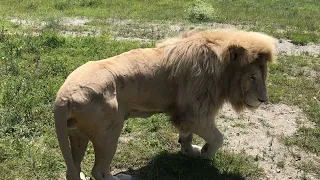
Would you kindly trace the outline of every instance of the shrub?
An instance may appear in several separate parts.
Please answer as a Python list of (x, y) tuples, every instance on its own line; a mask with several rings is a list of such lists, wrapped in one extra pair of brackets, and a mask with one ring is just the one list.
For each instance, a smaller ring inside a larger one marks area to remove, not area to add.
[(189, 19), (192, 22), (202, 22), (212, 20), (217, 16), (217, 10), (214, 8), (209, 4), (201, 0), (196, 0), (187, 8), (186, 12), (187, 11)]

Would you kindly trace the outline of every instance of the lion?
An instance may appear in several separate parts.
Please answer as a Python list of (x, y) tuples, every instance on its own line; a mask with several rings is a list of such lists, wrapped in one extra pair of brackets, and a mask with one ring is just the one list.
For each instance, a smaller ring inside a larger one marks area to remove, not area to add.
[[(163, 113), (169, 116), (173, 126), (177, 128), (179, 135), (178, 141), (181, 146), (181, 152), (185, 155), (197, 158), (207, 159), (213, 156), (223, 144), (223, 135), (217, 128), (215, 124), (215, 117), (225, 102), (229, 102), (236, 111), (240, 112), (246, 108), (253, 110), (268, 100), (266, 83), (268, 64), (276, 61), (275, 38), (259, 32), (245, 31), (234, 29), (218, 29), (214, 30), (203, 30), (188, 32), (181, 36), (169, 39), (159, 43), (155, 47), (135, 49), (110, 58), (96, 61), (90, 61), (75, 69), (67, 78), (57, 93), (54, 110), (56, 132), (60, 148), (67, 167), (67, 180), (79, 180), (81, 170), (80, 165), (85, 153), (89, 139), (93, 144), (95, 156), (94, 166), (91, 173), (96, 180), (131, 180), (131, 176), (125, 174), (111, 175), (110, 170), (110, 164), (116, 151), (119, 137), (125, 122), (128, 118), (139, 117), (148, 117), (158, 113)], [(193, 134), (197, 135), (206, 141), (202, 147), (192, 144)]]

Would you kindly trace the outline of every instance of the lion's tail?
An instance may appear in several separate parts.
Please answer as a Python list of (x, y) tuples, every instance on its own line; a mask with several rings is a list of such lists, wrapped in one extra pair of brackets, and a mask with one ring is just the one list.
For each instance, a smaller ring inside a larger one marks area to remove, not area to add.
[(78, 180), (79, 178), (79, 174), (76, 169), (72, 155), (72, 154), (68, 137), (68, 129), (67, 125), (68, 111), (68, 106), (67, 104), (63, 106), (56, 105), (54, 109), (55, 127), (60, 149), (62, 153), (64, 159), (66, 163), (68, 173), (69, 177), (73, 180)]

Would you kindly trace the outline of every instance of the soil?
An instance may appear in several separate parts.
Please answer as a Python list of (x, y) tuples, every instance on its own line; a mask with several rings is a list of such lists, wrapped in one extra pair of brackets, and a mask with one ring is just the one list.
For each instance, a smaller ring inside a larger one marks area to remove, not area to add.
[[(250, 155), (254, 156), (258, 164), (264, 171), (265, 176), (263, 179), (272, 180), (293, 179), (291, 180), (300, 179), (305, 175), (298, 167), (302, 162), (309, 162), (320, 163), (320, 158), (315, 155), (316, 154), (309, 153), (295, 146), (285, 146), (281, 141), (282, 138), (288, 136), (300, 136), (297, 132), (298, 128), (303, 126), (312, 128), (315, 123), (310, 122), (299, 108), (285, 105), (283, 104), (271, 104), (261, 106), (254, 112), (247, 110), (239, 116), (234, 112), (228, 104), (222, 109), (221, 114), (216, 121), (217, 125), (223, 134), (225, 139), (223, 149), (231, 150), (236, 153), (243, 151)], [(305, 176), (309, 179), (317, 179), (311, 173)]]

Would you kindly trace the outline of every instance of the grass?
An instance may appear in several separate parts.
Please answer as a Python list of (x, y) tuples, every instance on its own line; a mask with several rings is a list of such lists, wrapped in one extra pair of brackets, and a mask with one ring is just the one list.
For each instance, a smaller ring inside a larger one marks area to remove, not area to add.
[[(1, 113), (0, 120), (0, 177), (6, 179), (55, 179), (65, 171), (65, 166), (59, 149), (54, 130), (53, 113), (53, 102), (55, 98), (55, 94), (67, 75), (77, 67), (87, 61), (102, 59), (135, 48), (153, 46), (149, 44), (141, 44), (137, 42), (115, 41), (102, 37), (64, 37), (53, 32), (44, 32), (40, 36), (20, 35), (2, 35), (0, 41), (0, 77), (1, 81), (0, 102), (0, 109)], [(231, 179), (256, 178), (262, 175), (261, 171), (253, 157), (248, 156), (244, 153), (235, 154), (227, 151), (221, 151), (211, 160), (206, 161), (187, 158), (179, 152), (179, 145), (177, 141), (177, 131), (171, 126), (166, 117), (160, 114), (147, 119), (130, 119), (123, 130), (122, 137), (132, 136), (136, 137), (128, 142), (120, 142), (118, 150), (112, 165), (113, 170), (126, 169), (128, 173), (143, 179), (190, 179), (199, 178)], [(93, 150), (90, 144), (83, 166), (84, 172), (89, 176), (93, 163)], [(203, 143), (198, 137), (195, 143)], [(190, 174), (192, 168), (195, 174)]]
[(319, 163), (320, 163), (319, 161), (315, 163), (314, 161), (308, 160), (310, 161), (305, 161), (301, 162), (298, 168), (302, 170), (306, 173), (307, 173), (311, 172), (316, 174), (316, 178), (320, 178)]
[(319, 43), (320, 35), (319, 28), (320, 30), (320, 2), (317, 0), (277, 0), (273, 1), (255, 0), (244, 0), (234, 1), (230, 0), (224, 1), (209, 0), (197, 1), (190, 0), (180, 1), (167, 0), (151, 1), (143, 1), (135, 0), (130, 2), (123, 0), (114, 0), (110, 1), (94, 0), (69, 1), (65, 0), (52, 1), (46, 0), (41, 0), (24, 1), (18, 4), (11, 0), (3, 0), (0, 6), (1, 17), (10, 18), (14, 17), (30, 19), (29, 18), (45, 20), (50, 18), (57, 19), (64, 17), (83, 17), (103, 19), (108, 18), (131, 19), (146, 21), (161, 21), (186, 22), (195, 20), (201, 22), (205, 21), (212, 22), (249, 25), (250, 29), (268, 33), (278, 37), (291, 39), (295, 44), (305, 44), (308, 42), (315, 42)]
[(280, 168), (284, 168), (285, 164), (285, 162), (283, 161), (278, 161), (277, 163), (277, 167)]

